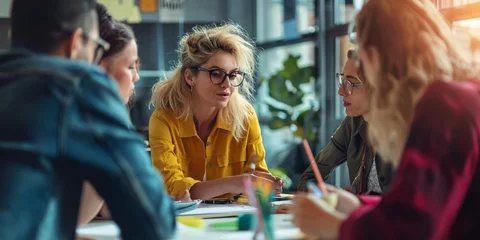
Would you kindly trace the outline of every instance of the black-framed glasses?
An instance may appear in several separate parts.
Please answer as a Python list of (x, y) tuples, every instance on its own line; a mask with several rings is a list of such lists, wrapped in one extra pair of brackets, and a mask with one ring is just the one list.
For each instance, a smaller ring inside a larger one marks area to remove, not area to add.
[(85, 39), (90, 40), (96, 42), (97, 46), (95, 50), (94, 55), (93, 63), (98, 64), (102, 58), (103, 54), (110, 49), (110, 44), (101, 38), (99, 37), (94, 38), (89, 34), (85, 32), (84, 31), (82, 35)]
[(193, 69), (200, 71), (208, 72), (210, 75), (210, 81), (215, 85), (221, 85), (226, 79), (228, 75), (229, 81), (231, 86), (236, 87), (240, 86), (243, 82), (245, 78), (246, 73), (237, 70), (230, 73), (226, 73), (223, 69), (207, 69), (199, 67), (190, 67)]
[[(343, 87), (344, 92), (348, 95), (352, 95), (353, 91), (353, 88), (359, 86), (363, 85), (363, 83), (359, 78), (354, 76), (348, 75), (345, 76), (344, 74), (336, 73), (336, 80), (337, 86), (338, 88)], [(360, 82), (361, 83), (353, 83), (348, 80), (348, 78), (351, 78), (356, 80)]]

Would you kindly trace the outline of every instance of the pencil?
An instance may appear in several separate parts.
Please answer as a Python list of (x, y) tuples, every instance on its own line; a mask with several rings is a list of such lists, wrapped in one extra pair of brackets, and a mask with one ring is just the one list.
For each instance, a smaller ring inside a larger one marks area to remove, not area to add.
[(305, 139), (303, 139), (302, 143), (308, 158), (314, 173), (317, 180), (318, 186), (323, 193), (326, 194), (328, 193), (325, 186), (324, 182), (317, 165), (316, 163), (310, 147), (307, 140)]

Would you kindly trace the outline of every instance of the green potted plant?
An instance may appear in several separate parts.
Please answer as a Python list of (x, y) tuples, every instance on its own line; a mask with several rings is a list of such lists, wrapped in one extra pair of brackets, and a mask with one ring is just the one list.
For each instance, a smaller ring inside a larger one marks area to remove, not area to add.
[(283, 172), (274, 175), (287, 175), (289, 179), (287, 179), (291, 186), (284, 186), (287, 188), (295, 189), (301, 174), (309, 164), (300, 141), (305, 138), (315, 147), (318, 136), (318, 132), (320, 120), (320, 110), (319, 103), (316, 97), (314, 86), (314, 66), (306, 66), (300, 67), (298, 63), (300, 56), (289, 54), (283, 63), (283, 67), (269, 77), (262, 79), (261, 84), (267, 84), (269, 96), (264, 99), (272, 116), (268, 122), (268, 127), (273, 130), (288, 128), (293, 136), (290, 147), (283, 150), (283, 154), (279, 153), (276, 154), (285, 156), (273, 170), (273, 172)]
[(269, 128), (273, 130), (287, 127), (291, 129), (294, 136), (298, 139), (305, 138), (310, 141), (316, 141), (318, 133), (317, 127), (320, 120), (320, 113), (318, 101), (316, 100), (314, 86), (314, 70), (313, 66), (298, 67), (298, 62), (300, 56), (289, 54), (287, 58), (283, 63), (283, 68), (278, 71), (268, 78), (262, 79), (262, 84), (268, 84), (269, 99), (266, 102), (271, 113), (272, 117), (268, 124)]

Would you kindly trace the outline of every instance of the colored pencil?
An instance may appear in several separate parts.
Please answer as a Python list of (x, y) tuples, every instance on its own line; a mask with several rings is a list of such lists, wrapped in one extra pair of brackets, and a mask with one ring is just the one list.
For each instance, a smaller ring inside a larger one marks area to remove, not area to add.
[(318, 186), (323, 193), (323, 194), (327, 194), (328, 193), (326, 189), (325, 184), (316, 163), (310, 147), (307, 140), (305, 139), (303, 139), (302, 143), (306, 153), (309, 160), (314, 173), (318, 184)]

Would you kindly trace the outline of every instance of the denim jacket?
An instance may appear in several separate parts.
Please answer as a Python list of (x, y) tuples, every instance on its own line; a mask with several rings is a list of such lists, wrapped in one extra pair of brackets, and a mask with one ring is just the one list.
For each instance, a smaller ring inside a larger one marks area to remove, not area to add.
[(162, 178), (152, 166), (141, 136), (134, 132), (128, 117), (127, 110), (119, 97), (116, 84), (95, 66), (84, 63), (46, 55), (35, 54), (20, 50), (13, 50), (0, 56), (0, 240), (74, 239), (83, 180), (89, 181), (106, 201), (113, 218), (120, 227), (123, 239), (163, 239), (172, 237), (176, 225), (174, 208), (171, 200), (164, 190)]

